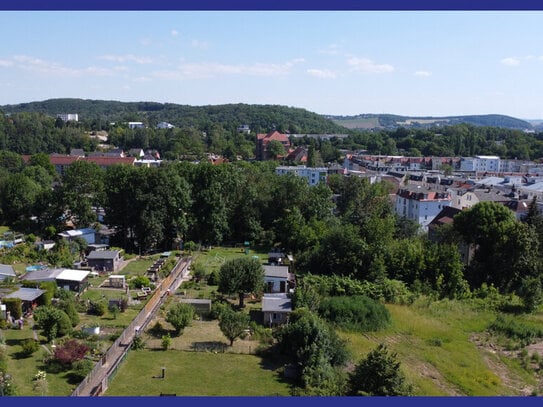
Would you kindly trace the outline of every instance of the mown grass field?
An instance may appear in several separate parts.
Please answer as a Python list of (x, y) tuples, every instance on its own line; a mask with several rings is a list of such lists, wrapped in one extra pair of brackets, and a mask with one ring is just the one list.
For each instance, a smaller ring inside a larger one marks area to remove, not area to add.
[[(10, 329), (1, 331), (8, 348), (7, 370), (11, 376), (16, 387), (17, 395), (34, 396), (42, 396), (33, 389), (33, 376), (40, 370), (45, 370), (43, 359), (48, 353), (43, 346), (30, 357), (23, 357), (21, 354), (21, 343), (26, 339), (33, 338), (33, 331), (27, 324), (23, 330), (18, 330)], [(68, 396), (78, 384), (70, 382), (70, 372), (62, 372), (54, 374), (47, 373), (48, 391), (44, 395), (53, 396)], [(41, 340), (45, 339), (39, 336)]]
[[(264, 396), (289, 395), (289, 384), (283, 381), (274, 370), (264, 364), (259, 356), (252, 355), (205, 352), (192, 352), (173, 350), (164, 351), (160, 350), (130, 351), (127, 358), (110, 384), (104, 396), (157, 396), (161, 394), (175, 394), (179, 396)], [(161, 375), (162, 367), (165, 367), (165, 379), (155, 378)]]

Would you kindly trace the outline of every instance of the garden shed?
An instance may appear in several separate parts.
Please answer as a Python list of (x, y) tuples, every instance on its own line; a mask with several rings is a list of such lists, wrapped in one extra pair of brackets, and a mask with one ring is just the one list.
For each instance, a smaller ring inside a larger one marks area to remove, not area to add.
[(82, 270), (64, 269), (57, 275), (56, 280), (58, 287), (68, 290), (76, 292), (82, 292), (88, 285), (88, 277), (90, 272), (86, 270)]
[(193, 306), (195, 310), (196, 313), (201, 314), (207, 313), (211, 311), (211, 305), (212, 301), (209, 299), (181, 299), (180, 302), (189, 304)]
[(288, 298), (286, 294), (265, 294), (262, 300), (263, 323), (268, 326), (275, 326), (287, 323), (289, 315), (292, 311), (292, 303), (290, 298)]
[(126, 280), (125, 275), (110, 275), (108, 281), (108, 285), (111, 287), (116, 288), (120, 288), (124, 289), (126, 286)]
[(0, 281), (2, 281), (6, 279), (11, 278), (15, 279), (16, 278), (16, 274), (14, 268), (10, 265), (8, 265), (0, 264)]
[(19, 298), (22, 302), (22, 308), (23, 314), (28, 312), (32, 310), (38, 306), (38, 299), (46, 292), (45, 290), (30, 288), (19, 288), (18, 290), (11, 293), (2, 298)]

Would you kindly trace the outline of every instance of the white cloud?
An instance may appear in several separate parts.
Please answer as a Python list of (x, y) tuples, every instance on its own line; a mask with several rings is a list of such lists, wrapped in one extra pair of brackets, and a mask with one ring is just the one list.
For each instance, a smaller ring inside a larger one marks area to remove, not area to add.
[(347, 61), (348, 65), (351, 66), (351, 71), (357, 72), (370, 73), (388, 73), (394, 71), (394, 67), (389, 64), (377, 64), (371, 60), (366, 58), (350, 57)]
[(9, 67), (13, 66), (13, 61), (7, 60), (0, 60), (0, 67)]
[(422, 70), (418, 71), (416, 71), (412, 74), (415, 76), (420, 77), (428, 77), (432, 75), (431, 72)]
[(117, 62), (119, 63), (130, 62), (134, 62), (138, 64), (149, 64), (153, 62), (152, 58), (146, 57), (139, 57), (132, 54), (120, 55), (116, 55), (109, 54), (103, 55), (98, 57), (98, 59)]
[(43, 75), (72, 77), (91, 76), (110, 76), (114, 74), (114, 71), (106, 68), (92, 66), (81, 68), (71, 68), (56, 62), (44, 60), (26, 55), (16, 55), (11, 58), (12, 66), (34, 73)]
[(192, 47), (198, 49), (205, 50), (207, 49), (209, 45), (207, 42), (195, 39), (191, 40), (191, 45)]
[(295, 65), (305, 61), (300, 58), (281, 64), (273, 64), (255, 63), (250, 65), (236, 64), (238, 65), (215, 63), (185, 63), (180, 65), (177, 70), (165, 71), (154, 72), (152, 76), (163, 79), (176, 80), (198, 78), (210, 78), (218, 76), (228, 75), (264, 76), (269, 77), (290, 75), (292, 69)]
[(327, 55), (337, 55), (339, 54), (341, 50), (341, 46), (337, 44), (331, 44), (329, 45), (323, 49), (319, 50), (319, 53)]
[(179, 32), (176, 30), (174, 29), (170, 31), (171, 35), (171, 36), (175, 37), (178, 36)]
[(519, 58), (513, 57), (508, 57), (503, 59), (502, 58), (501, 62), (503, 65), (510, 66), (519, 66), (521, 62)]
[(335, 79), (336, 77), (336, 73), (327, 69), (322, 70), (320, 69), (308, 69), (306, 72), (310, 75), (318, 78), (329, 79)]
[(140, 44), (144, 46), (147, 46), (151, 44), (152, 43), (151, 39), (147, 38), (143, 38), (140, 40)]

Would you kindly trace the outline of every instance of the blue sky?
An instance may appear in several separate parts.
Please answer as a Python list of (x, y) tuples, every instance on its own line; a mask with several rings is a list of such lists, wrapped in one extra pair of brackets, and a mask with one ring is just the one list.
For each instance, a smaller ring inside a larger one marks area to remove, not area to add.
[(234, 103), (275, 104), (298, 107), (322, 114), (350, 115), (362, 113), (385, 113), (431, 116), (498, 113), (528, 119), (543, 119), (543, 12), (451, 11), (432, 12), (402, 11), (371, 12), (367, 11), (220, 11), (170, 11), (12, 12), (3, 10), (0, 14), (0, 105), (64, 97), (128, 101), (150, 101), (197, 105)]

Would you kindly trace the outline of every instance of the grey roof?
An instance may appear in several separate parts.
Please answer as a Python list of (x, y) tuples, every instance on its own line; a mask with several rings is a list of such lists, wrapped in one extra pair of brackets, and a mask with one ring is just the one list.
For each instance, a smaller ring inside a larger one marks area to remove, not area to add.
[(4, 298), (18, 298), (22, 300), (23, 301), (33, 301), (38, 298), (44, 293), (46, 292), (45, 290), (29, 288), (19, 288), (19, 290), (11, 293), (5, 296)]
[(119, 256), (119, 251), (104, 250), (104, 251), (91, 251), (87, 257), (87, 260), (99, 259), (101, 260), (106, 259), (110, 259), (112, 260)]
[(264, 270), (264, 273), (265, 277), (272, 277), (288, 279), (289, 275), (288, 269), (289, 270), (288, 266), (277, 266), (265, 265), (263, 266)]
[(16, 277), (16, 274), (12, 266), (0, 264), (0, 275), (14, 277)]
[(54, 281), (58, 275), (62, 272), (62, 269), (43, 269), (41, 270), (37, 270), (26, 273), (22, 279), (24, 280), (41, 282), (39, 281)]
[(280, 296), (273, 296), (265, 295), (262, 300), (262, 312), (292, 312), (292, 304), (291, 299), (286, 297), (286, 295)]

